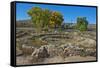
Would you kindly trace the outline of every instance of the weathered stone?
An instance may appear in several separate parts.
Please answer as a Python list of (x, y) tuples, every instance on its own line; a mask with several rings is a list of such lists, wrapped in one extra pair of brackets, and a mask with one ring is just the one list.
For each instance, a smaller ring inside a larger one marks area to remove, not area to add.
[(40, 62), (44, 60), (42, 59), (49, 57), (49, 55), (48, 51), (45, 46), (41, 46), (39, 49), (35, 49), (32, 54), (31, 56), (33, 57), (33, 61), (36, 62)]
[(86, 49), (86, 55), (89, 56), (96, 56), (96, 50), (92, 49)]
[(38, 57), (40, 58), (44, 58), (49, 57), (48, 50), (45, 48), (47, 47), (41, 46), (39, 49)]
[(86, 40), (80, 42), (80, 44), (86, 47), (91, 47), (96, 46), (96, 41), (92, 39), (88, 38), (84, 39)]
[(16, 48), (16, 56), (19, 56), (23, 54), (22, 50), (21, 50), (18, 48)]
[(33, 46), (29, 46), (25, 44), (22, 45), (22, 50), (24, 55), (31, 55), (32, 53), (35, 49)]

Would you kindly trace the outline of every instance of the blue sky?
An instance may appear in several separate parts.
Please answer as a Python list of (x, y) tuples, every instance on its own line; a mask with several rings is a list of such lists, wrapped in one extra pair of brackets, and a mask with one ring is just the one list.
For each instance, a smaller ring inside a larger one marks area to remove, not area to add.
[(68, 6), (54, 5), (41, 4), (37, 4), (23, 3), (16, 3), (16, 20), (23, 20), (30, 19), (30, 18), (27, 13), (27, 11), (33, 7), (37, 7), (36, 6), (43, 8), (41, 9), (46, 9), (46, 8), (52, 11), (60, 11), (58, 12), (62, 13), (64, 20), (64, 22), (68, 22), (68, 23), (72, 22), (75, 23), (78, 16), (79, 17), (87, 17), (87, 21), (88, 19), (89, 23), (94, 24), (96, 23), (96, 8), (94, 7), (87, 7), (73, 6)]

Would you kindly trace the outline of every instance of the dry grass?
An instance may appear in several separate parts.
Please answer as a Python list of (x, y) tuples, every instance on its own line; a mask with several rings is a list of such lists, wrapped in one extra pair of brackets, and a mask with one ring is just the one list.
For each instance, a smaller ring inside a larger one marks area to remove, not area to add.
[(41, 41), (43, 40), (35, 39), (37, 40), (32, 40), (32, 42), (33, 46), (40, 47), (44, 45), (45, 45), (49, 44), (45, 41)]

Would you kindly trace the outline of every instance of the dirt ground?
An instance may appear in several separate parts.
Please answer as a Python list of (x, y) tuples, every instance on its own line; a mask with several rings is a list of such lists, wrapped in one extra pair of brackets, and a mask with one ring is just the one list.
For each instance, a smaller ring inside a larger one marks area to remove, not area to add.
[(95, 61), (96, 59), (96, 57), (87, 56), (87, 57), (74, 56), (68, 57), (64, 59), (62, 57), (58, 56), (57, 56), (50, 58), (45, 58), (43, 62), (33, 63), (30, 61), (28, 60), (32, 58), (30, 57), (26, 57), (22, 56), (24, 57), (20, 56), (22, 57), (17, 57), (17, 65), (24, 65), (37, 64), (41, 64), (54, 63), (58, 63), (71, 62), (75, 62), (88, 61)]

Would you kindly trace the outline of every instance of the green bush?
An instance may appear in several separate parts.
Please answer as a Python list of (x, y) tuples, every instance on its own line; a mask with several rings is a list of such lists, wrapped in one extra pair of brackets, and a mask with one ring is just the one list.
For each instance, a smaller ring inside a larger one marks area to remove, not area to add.
[(78, 17), (77, 20), (76, 28), (81, 31), (86, 31), (88, 26), (88, 20), (87, 22), (86, 17)]
[(80, 52), (80, 56), (85, 57), (86, 57), (86, 54), (85, 49)]

